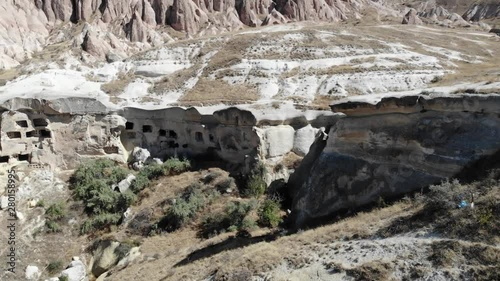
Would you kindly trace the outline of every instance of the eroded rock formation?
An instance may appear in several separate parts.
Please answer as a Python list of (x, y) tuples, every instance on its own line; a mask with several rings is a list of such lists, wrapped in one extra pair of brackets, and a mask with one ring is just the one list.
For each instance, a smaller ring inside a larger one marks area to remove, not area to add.
[(17, 98), (9, 101), (0, 106), (2, 113), (0, 136), (0, 163), (11, 164), (25, 160), (31, 167), (44, 167), (48, 165), (53, 168), (66, 169), (74, 167), (84, 158), (107, 157), (123, 163), (138, 157), (130, 156), (139, 147), (147, 149), (153, 158), (163, 159), (170, 156), (202, 157), (206, 160), (221, 161), (229, 166), (247, 168), (257, 159), (277, 159), (293, 151), (300, 155), (306, 154), (318, 129), (334, 122), (338, 117), (333, 114), (324, 114), (311, 120), (299, 117), (288, 120), (258, 120), (252, 112), (235, 108), (229, 108), (217, 111), (212, 114), (201, 114), (194, 108), (184, 109), (175, 107), (156, 110), (129, 108), (113, 111), (93, 99), (77, 98), (65, 98), (52, 100), (24, 99)]
[(298, 227), (316, 220), (324, 218), (340, 210), (355, 208), (374, 201), (381, 197), (391, 197), (414, 191), (457, 175), (468, 165), (494, 154), (500, 149), (500, 95), (467, 95), (463, 96), (410, 96), (399, 98), (386, 98), (376, 104), (350, 102), (331, 106), (333, 110), (348, 114), (329, 129), (327, 142), (321, 135), (297, 171), (298, 175), (292, 175), (290, 182), (294, 188), (294, 196), (293, 210)]
[[(134, 46), (142, 49), (152, 46), (156, 46), (170, 41), (171, 37), (163, 30), (157, 27), (170, 26), (176, 30), (191, 34), (208, 34), (236, 30), (246, 26), (259, 26), (263, 23), (268, 24), (284, 23), (290, 21), (314, 20), (321, 21), (340, 21), (351, 15), (358, 17), (360, 9), (375, 6), (380, 13), (386, 13), (391, 9), (386, 9), (379, 2), (359, 0), (342, 1), (338, 0), (320, 0), (308, 1), (300, 0), (282, 1), (260, 0), (144, 0), (127, 1), (119, 0), (49, 0), (45, 1), (15, 0), (7, 0), (0, 3), (0, 39), (5, 43), (0, 46), (0, 68), (10, 68), (31, 57), (34, 52), (42, 50), (46, 45), (76, 40), (73, 46), (82, 44), (82, 39), (76, 39), (74, 34), (79, 32), (84, 41), (83, 49), (100, 58), (113, 49), (123, 53), (130, 52), (130, 42), (138, 42), (146, 44)], [(83, 21), (92, 26), (93, 33), (87, 33), (88, 27), (81, 30), (79, 26)], [(394, 9), (391, 13), (397, 13)], [(90, 42), (92, 46), (86, 46)]]

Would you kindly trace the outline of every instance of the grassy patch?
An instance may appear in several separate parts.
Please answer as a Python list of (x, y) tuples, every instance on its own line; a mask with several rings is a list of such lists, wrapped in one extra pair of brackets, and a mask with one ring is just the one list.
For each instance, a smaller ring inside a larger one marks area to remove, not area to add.
[(228, 104), (249, 103), (260, 99), (256, 88), (241, 84), (231, 85), (222, 80), (214, 80), (207, 78), (200, 78), (195, 86), (189, 90), (179, 99), (179, 103), (183, 105), (205, 105), (223, 103)]

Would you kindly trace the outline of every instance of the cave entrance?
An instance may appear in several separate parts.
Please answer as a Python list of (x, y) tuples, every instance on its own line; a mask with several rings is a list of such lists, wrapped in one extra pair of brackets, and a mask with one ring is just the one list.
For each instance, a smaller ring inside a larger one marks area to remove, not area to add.
[(44, 138), (51, 138), (51, 132), (48, 130), (40, 130), (40, 136)]
[(150, 125), (143, 125), (142, 130), (144, 133), (151, 133), (152, 131), (152, 126)]
[(30, 154), (19, 154), (18, 156), (18, 160), (21, 161), (26, 161), (30, 162)]
[(11, 139), (16, 139), (21, 138), (21, 133), (19, 132), (7, 132), (7, 136)]
[(16, 124), (21, 127), (26, 128), (28, 127), (28, 124), (26, 120), (19, 120), (21, 121), (16, 121)]
[(47, 120), (42, 118), (38, 118), (33, 120), (33, 125), (36, 127), (46, 127), (48, 124)]

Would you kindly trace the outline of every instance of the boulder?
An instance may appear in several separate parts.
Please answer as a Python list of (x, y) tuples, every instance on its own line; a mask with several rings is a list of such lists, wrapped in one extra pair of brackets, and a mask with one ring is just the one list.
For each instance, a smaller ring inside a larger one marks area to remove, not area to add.
[(281, 125), (279, 126), (275, 126), (265, 129), (262, 143), (264, 152), (266, 158), (281, 156), (291, 151), (294, 145), (294, 137), (295, 131), (292, 126), (286, 125)]
[(150, 156), (150, 152), (146, 149), (138, 147), (136, 147), (133, 149), (132, 156), (132, 162), (140, 162), (145, 163), (148, 159)]
[(262, 25), (268, 25), (283, 24), (288, 22), (286, 18), (280, 13), (275, 9), (273, 9), (269, 15), (268, 14), (264, 20), (263, 19)]
[(310, 125), (307, 126), (299, 129), (295, 132), (293, 149), (291, 150), (295, 153), (300, 156), (305, 156), (309, 151), (310, 147), (314, 141), (316, 137), (316, 135), (319, 130), (320, 129), (314, 128)]
[(119, 189), (117, 190), (121, 193), (124, 193), (129, 190), (129, 188), (132, 183), (136, 178), (135, 175), (131, 174), (129, 174), (126, 178), (119, 182), (114, 189), (115, 190)]
[(86, 274), (86, 268), (84, 263), (80, 260), (73, 260), (70, 264), (67, 269), (66, 269), (61, 272), (61, 276), (67, 276), (68, 280), (69, 281), (88, 281), (88, 278)]
[(26, 279), (31, 281), (32, 280), (38, 280), (41, 274), (41, 273), (38, 267), (33, 265), (28, 265), (26, 268), (25, 273), (25, 277)]
[(116, 250), (120, 246), (119, 242), (109, 240), (101, 241), (94, 254), (94, 262), (91, 269), (92, 273), (95, 277), (99, 277), (102, 274), (107, 271), (112, 267), (116, 265), (119, 260), (119, 256)]
[(421, 19), (419, 18), (418, 13), (415, 9), (411, 8), (404, 17), (402, 23), (403, 24), (418, 25), (422, 25), (423, 23)]
[(122, 58), (118, 55), (112, 52), (108, 52), (106, 55), (106, 61), (109, 63), (117, 62), (122, 60)]
[(131, 248), (128, 254), (122, 259), (118, 262), (117, 266), (126, 266), (136, 259), (141, 256), (140, 248), (138, 247), (134, 247), (132, 248)]

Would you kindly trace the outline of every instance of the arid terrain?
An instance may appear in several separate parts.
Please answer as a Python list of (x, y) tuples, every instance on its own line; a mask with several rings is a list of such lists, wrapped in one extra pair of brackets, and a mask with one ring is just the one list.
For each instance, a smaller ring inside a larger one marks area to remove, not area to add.
[[(5, 0), (0, 5), (0, 170), (1, 221), (6, 225), (15, 217), (16, 233), (0, 227), (0, 255), (7, 261), (9, 236), (15, 235), (16, 273), (2, 270), (0, 280), (98, 281), (147, 280), (259, 281), (278, 280), (500, 280), (500, 5), (499, 1), (405, 0), (133, 0)], [(16, 211), (9, 212), (10, 186), (14, 183)], [(9, 183), (9, 169), (17, 171)]]

